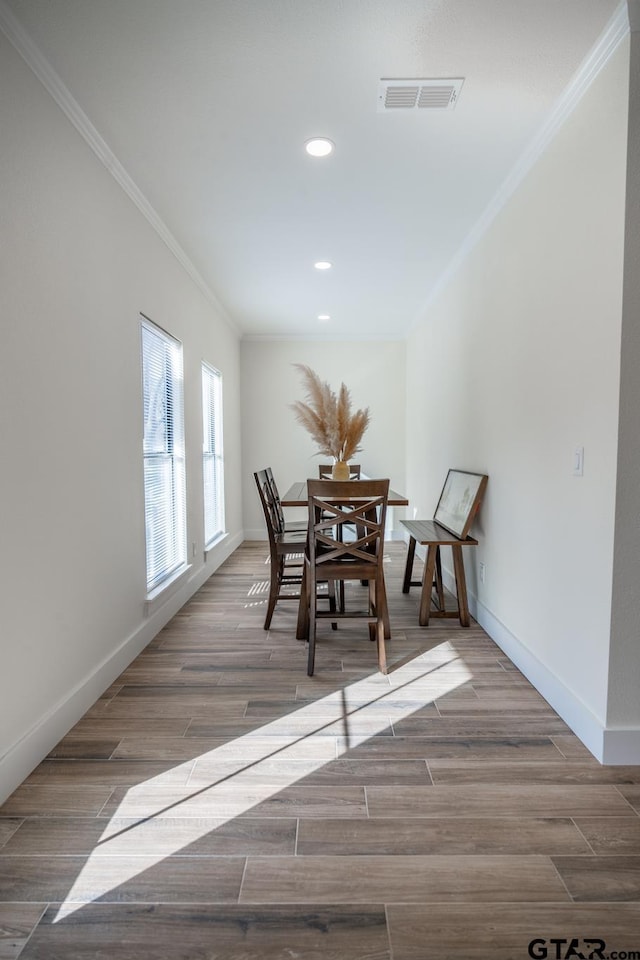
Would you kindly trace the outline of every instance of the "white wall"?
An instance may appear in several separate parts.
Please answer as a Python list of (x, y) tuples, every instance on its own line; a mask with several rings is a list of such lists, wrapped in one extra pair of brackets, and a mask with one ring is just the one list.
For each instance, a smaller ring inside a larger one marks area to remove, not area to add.
[[(363, 437), (362, 450), (353, 461), (361, 463), (363, 471), (371, 477), (389, 477), (393, 488), (403, 493), (405, 485), (405, 344), (401, 341), (371, 341), (354, 343), (293, 341), (244, 341), (241, 346), (243, 434), (243, 510), (246, 538), (251, 539), (266, 537), (264, 523), (252, 472), (270, 465), (281, 493), (294, 481), (317, 475), (317, 464), (327, 459), (316, 455), (316, 447), (308, 434), (296, 420), (289, 404), (305, 398), (300, 376), (293, 364), (302, 363), (311, 367), (337, 391), (343, 381), (350, 390), (354, 409), (370, 407), (371, 422)], [(390, 537), (398, 518), (404, 515), (401, 508), (393, 508), (389, 513), (388, 534)]]
[[(6, 796), (92, 703), (119, 672), (241, 539), (239, 351), (237, 336), (224, 322), (0, 33), (0, 210), (0, 317), (1, 537), (0, 800)], [(139, 321), (141, 311), (184, 343), (188, 492), (188, 541), (196, 544), (190, 575), (164, 605), (156, 604), (150, 617), (145, 607), (145, 571)], [(228, 538), (205, 559), (202, 532), (200, 363), (203, 358), (219, 368), (224, 376), (227, 519)]]
[(640, 404), (640, 309), (640, 130), (640, 3), (635, 0), (629, 5), (631, 54), (630, 61), (628, 146), (625, 247), (618, 458), (613, 579), (613, 598), (609, 671), (608, 728), (605, 737), (605, 752), (612, 762), (620, 762), (629, 754), (638, 738), (640, 726), (640, 615), (638, 601), (638, 586), (640, 582), (640, 545), (638, 539), (638, 518), (640, 514), (640, 432), (638, 428)]
[[(476, 616), (595, 752), (601, 754), (607, 710), (621, 322), (629, 45), (624, 41), (492, 226), (456, 273), (409, 339), (407, 361), (407, 436), (423, 440), (408, 447), (408, 494), (418, 515), (429, 516), (448, 466), (481, 470), (489, 475), (487, 495), (476, 530), (481, 545), (467, 557)], [(574, 447), (584, 446), (584, 477), (571, 475)], [(482, 559), (486, 565), (486, 583), (477, 583), (473, 564)]]
[[(244, 342), (239, 350), (237, 339), (12, 49), (0, 34), (0, 333), (0, 436), (2, 441), (0, 563), (0, 800), (9, 793), (242, 538), (262, 535), (263, 527), (252, 471), (271, 463), (281, 487), (315, 472), (314, 446), (287, 406), (303, 394), (293, 362), (307, 363), (333, 384), (348, 383), (356, 406), (370, 405), (372, 418), (360, 459), (368, 475), (389, 476), (394, 487), (410, 494), (410, 515), (430, 516), (448, 466), (486, 470), (491, 479), (477, 532), (488, 575), (480, 593), (471, 569), (470, 583), (477, 616), (598, 754), (607, 720), (626, 735), (639, 730), (637, 624), (634, 603), (628, 601), (614, 630), (614, 664), (609, 657), (619, 389), (624, 397), (621, 443), (637, 436), (632, 366), (619, 384), (628, 46), (622, 46), (520, 189), (404, 346), (400, 343)], [(138, 317), (143, 312), (184, 342), (188, 463), (188, 540), (197, 544), (189, 579), (149, 614), (144, 602), (145, 582)], [(204, 560), (202, 536), (199, 364), (205, 358), (224, 376), (227, 540)], [(630, 483), (618, 490), (617, 538), (630, 526), (636, 496)], [(575, 445), (585, 446), (585, 476), (570, 476)], [(616, 560), (628, 572), (638, 549), (628, 538)], [(631, 324), (635, 293), (628, 285), (627, 344), (636, 342)], [(637, 457), (622, 450), (620, 465), (635, 470)]]

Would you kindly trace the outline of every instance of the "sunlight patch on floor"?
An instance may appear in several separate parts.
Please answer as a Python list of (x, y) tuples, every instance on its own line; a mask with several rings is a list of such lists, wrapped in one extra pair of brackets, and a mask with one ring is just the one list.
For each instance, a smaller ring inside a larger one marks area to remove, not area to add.
[[(377, 673), (355, 682), (207, 752), (128, 789), (57, 913), (56, 923), (88, 902), (99, 900), (134, 877), (189, 846), (219, 826), (244, 815), (367, 740), (472, 679), (472, 673), (449, 643), (443, 643), (385, 675)], [(153, 831), (158, 821), (176, 821), (174, 830), (156, 829), (157, 843)], [(184, 772), (184, 786), (175, 786), (176, 774)]]
[(264, 594), (268, 593), (269, 589), (269, 585), (268, 581), (260, 581), (252, 585), (248, 592), (248, 596), (254, 596), (261, 593)]

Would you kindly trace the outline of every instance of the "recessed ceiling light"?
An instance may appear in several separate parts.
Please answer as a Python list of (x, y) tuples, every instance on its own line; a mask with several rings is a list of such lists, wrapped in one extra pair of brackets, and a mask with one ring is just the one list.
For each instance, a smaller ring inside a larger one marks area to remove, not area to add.
[(320, 321), (326, 321), (330, 320), (330, 315), (326, 314), (321, 314), (316, 318)]
[(310, 156), (317, 157), (323, 157), (327, 156), (333, 152), (334, 148), (333, 142), (325, 138), (314, 138), (309, 140), (305, 144), (306, 151)]
[(332, 266), (331, 262), (327, 261), (319, 261), (314, 264), (315, 268), (319, 270), (329, 270)]

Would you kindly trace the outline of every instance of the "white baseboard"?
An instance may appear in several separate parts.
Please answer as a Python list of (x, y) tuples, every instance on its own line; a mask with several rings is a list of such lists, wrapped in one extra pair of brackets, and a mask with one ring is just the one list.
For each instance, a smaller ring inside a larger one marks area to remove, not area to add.
[(601, 723), (582, 701), (571, 691), (529, 650), (474, 596), (469, 595), (469, 605), (471, 614), (514, 664), (527, 678), (598, 760), (602, 761), (602, 742), (603, 728)]
[(128, 637), (122, 642), (60, 701), (36, 722), (0, 759), (0, 803), (4, 802), (105, 691), (187, 601), (242, 542), (242, 534), (237, 534), (223, 541), (211, 554), (208, 562), (148, 618)]
[[(472, 593), (468, 591), (468, 601), (471, 614), (494, 641), (568, 725), (599, 762), (606, 765), (619, 764), (640, 765), (640, 728), (607, 728), (591, 711), (578, 696), (563, 683)], [(455, 594), (455, 580), (451, 570), (443, 567), (443, 580), (448, 590)]]
[(400, 529), (392, 528), (394, 529), (385, 529), (385, 540), (398, 541), (404, 541), (405, 537), (404, 530)]
[(261, 528), (249, 529), (245, 529), (244, 534), (244, 539), (250, 541), (266, 541), (268, 540), (266, 528), (262, 527)]

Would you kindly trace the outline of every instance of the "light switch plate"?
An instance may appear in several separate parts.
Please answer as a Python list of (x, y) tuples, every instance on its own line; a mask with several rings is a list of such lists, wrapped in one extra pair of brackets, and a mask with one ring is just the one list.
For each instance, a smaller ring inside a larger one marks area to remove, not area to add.
[(578, 446), (574, 448), (573, 465), (573, 476), (582, 477), (584, 470), (584, 447)]

